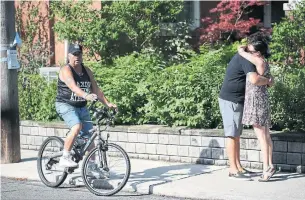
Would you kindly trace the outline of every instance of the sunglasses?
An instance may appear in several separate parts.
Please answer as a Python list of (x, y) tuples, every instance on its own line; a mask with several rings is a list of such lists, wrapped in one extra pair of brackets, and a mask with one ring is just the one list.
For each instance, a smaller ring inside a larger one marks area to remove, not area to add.
[(78, 56), (79, 56), (83, 53), (79, 52), (76, 52), (71, 55)]

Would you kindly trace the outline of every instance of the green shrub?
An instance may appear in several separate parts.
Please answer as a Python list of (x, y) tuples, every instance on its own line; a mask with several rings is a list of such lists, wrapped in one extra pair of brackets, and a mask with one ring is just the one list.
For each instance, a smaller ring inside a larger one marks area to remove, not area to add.
[(151, 122), (160, 124), (177, 125), (181, 125), (193, 127), (214, 128), (221, 122), (218, 105), (218, 96), (224, 75), (225, 68), (229, 60), (227, 60), (228, 54), (233, 55), (232, 53), (222, 48), (218, 50), (213, 50), (193, 58), (189, 63), (169, 67), (165, 69), (157, 74), (153, 74), (149, 77), (148, 84), (148, 102), (144, 108), (146, 115), (145, 122)]
[(162, 63), (160, 59), (156, 56), (151, 56), (147, 54), (138, 54), (136, 53), (131, 55), (115, 59), (113, 66), (106, 66), (99, 64), (91, 64), (90, 66), (93, 70), (96, 79), (99, 85), (104, 92), (106, 97), (110, 100), (114, 102), (119, 106), (120, 112), (118, 117), (119, 119), (119, 123), (130, 124), (136, 124), (141, 123), (142, 119), (144, 115), (142, 108), (147, 101), (145, 90), (145, 82), (148, 75), (153, 74), (157, 71), (162, 69)]
[(207, 47), (202, 47), (203, 54), (194, 56), (187, 63), (164, 68), (163, 63), (158, 56), (146, 54), (135, 54), (115, 59), (113, 66), (95, 65), (89, 64), (94, 71), (97, 81), (109, 99), (117, 103), (120, 109), (120, 123), (127, 124), (141, 124), (146, 123), (174, 125), (185, 125), (193, 127), (216, 127), (220, 122), (220, 118), (218, 106), (218, 94), (224, 75), (225, 67), (233, 55), (236, 51), (236, 45), (221, 47), (217, 50), (210, 49)]
[(20, 118), (23, 120), (47, 121), (51, 121), (57, 119), (58, 119), (55, 109), (56, 86), (56, 82), (49, 83), (42, 77), (38, 74), (31, 74), (19, 73), (18, 84), (19, 100), (19, 104)]
[(294, 70), (289, 72), (284, 73), (280, 70), (274, 73), (276, 80), (276, 84), (270, 90), (271, 113), (272, 121), (274, 125), (274, 129), (283, 130), (281, 129), (294, 130), (305, 130), (305, 70), (303, 69), (298, 70)]
[(304, 19), (305, 15), (305, 1), (299, 1), (295, 10), (292, 10), (289, 17), (285, 17), (282, 22), (274, 25), (273, 29), (271, 45), (271, 50), (272, 54), (271, 61), (277, 66), (273, 68), (274, 74), (276, 78), (276, 84), (270, 91), (270, 97), (272, 113), (272, 120), (275, 128), (281, 130), (281, 129), (298, 130), (305, 130), (305, 82), (304, 75), (305, 71), (304, 64), (305, 60), (302, 56), (302, 52), (305, 48), (305, 23)]
[[(118, 124), (159, 124), (179, 126), (185, 126), (201, 128), (210, 128), (221, 127), (222, 123), (218, 105), (218, 96), (227, 64), (236, 52), (236, 45), (225, 46), (214, 49), (207, 47), (202, 47), (201, 51), (202, 53), (192, 57), (187, 63), (171, 66), (165, 66), (161, 58), (155, 55), (134, 53), (128, 56), (116, 58), (112, 66), (95, 63), (86, 63), (86, 65), (92, 69), (99, 85), (105, 93), (106, 97), (112, 102), (116, 103), (119, 107)], [(284, 129), (295, 130), (305, 130), (305, 81), (304, 76), (305, 70), (293, 70), (284, 73), (282, 68), (272, 67), (273, 73), (276, 79), (274, 87), (270, 88), (270, 98), (272, 114), (272, 120), (273, 128), (280, 130)], [(39, 75), (31, 75), (20, 73), (19, 80), (19, 97), (20, 115), (21, 119), (28, 119), (40, 121), (50, 121), (59, 119), (55, 111), (56, 82), (48, 83)], [(27, 78), (27, 83), (24, 88), (24, 78)]]

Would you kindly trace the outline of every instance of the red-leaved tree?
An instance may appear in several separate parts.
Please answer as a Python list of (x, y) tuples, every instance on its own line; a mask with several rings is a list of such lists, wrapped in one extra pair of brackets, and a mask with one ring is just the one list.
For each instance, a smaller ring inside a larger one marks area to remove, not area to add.
[(249, 32), (251, 27), (256, 26), (261, 26), (260, 19), (248, 18), (247, 14), (248, 15), (251, 11), (251, 6), (264, 6), (265, 2), (257, 0), (243, 1), (245, 0), (222, 0), (217, 6), (217, 7), (210, 10), (210, 13), (215, 14), (215, 20), (210, 17), (203, 18), (201, 21), (203, 26), (199, 29), (200, 37), (200, 43), (213, 43), (224, 40), (229, 41), (233, 39), (240, 39), (246, 36)]

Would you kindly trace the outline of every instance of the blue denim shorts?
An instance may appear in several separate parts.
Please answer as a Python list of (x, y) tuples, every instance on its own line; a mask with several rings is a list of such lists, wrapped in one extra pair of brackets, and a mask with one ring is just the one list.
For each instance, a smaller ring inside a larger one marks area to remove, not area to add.
[(72, 106), (66, 103), (58, 102), (56, 102), (55, 105), (56, 111), (59, 115), (65, 122), (69, 127), (70, 128), (77, 124), (82, 124), (82, 129), (79, 134), (79, 135), (83, 137), (83, 136), (90, 137), (89, 133), (87, 132), (93, 128), (93, 125), (91, 121), (90, 114), (87, 108), (85, 107), (80, 107), (80, 108)]

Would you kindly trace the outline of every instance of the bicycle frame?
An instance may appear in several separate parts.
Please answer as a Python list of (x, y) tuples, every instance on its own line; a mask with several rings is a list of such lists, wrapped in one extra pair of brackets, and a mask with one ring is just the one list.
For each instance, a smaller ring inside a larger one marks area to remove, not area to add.
[(101, 132), (106, 131), (108, 127), (108, 125), (107, 124), (105, 129), (101, 131), (100, 129), (100, 125), (98, 123), (97, 125), (97, 129), (93, 129), (92, 134), (92, 135), (88, 140), (83, 148), (82, 148), (79, 153), (75, 148), (73, 148), (76, 155), (79, 159), (78, 161), (82, 159), (85, 154), (90, 146), (94, 141), (96, 137), (98, 137), (98, 141), (97, 146), (99, 149), (104, 150), (103, 147), (107, 146), (108, 140), (108, 134), (106, 140), (103, 139), (101, 135)]
[[(97, 118), (96, 122), (90, 121), (86, 121), (94, 124), (98, 127), (96, 129), (96, 127), (90, 130), (89, 133), (92, 133), (91, 137), (88, 140), (83, 148), (82, 148), (79, 153), (73, 145), (72, 151), (73, 149), (75, 154), (74, 157), (77, 159), (76, 162), (79, 162), (83, 157), (92, 143), (93, 141), (94, 143), (95, 138), (98, 137), (98, 141), (97, 146), (103, 153), (106, 150), (108, 142), (109, 134), (107, 134), (107, 139), (105, 140), (102, 138), (101, 133), (102, 132), (107, 130), (107, 129), (110, 125), (110, 120), (107, 120), (105, 129), (104, 130), (100, 130), (100, 122), (103, 118), (102, 117), (98, 119)], [(61, 151), (50, 156), (49, 159), (60, 157), (63, 155), (63, 152)], [(107, 167), (107, 160), (106, 162), (105, 156), (103, 156), (104, 158), (101, 158), (102, 155), (99, 154), (100, 158), (105, 164)], [(95, 103), (91, 103), (93, 104), (88, 108), (92, 108)], [(96, 109), (96, 113), (94, 114), (98, 113)]]
[[(92, 132), (92, 136), (90, 137), (86, 143), (86, 145), (79, 151), (81, 152), (76, 151), (75, 147), (73, 147), (73, 149), (75, 153), (78, 156), (82, 158), (85, 154), (89, 147), (95, 139), (97, 136), (98, 138), (98, 145), (105, 144), (107, 140), (104, 140), (101, 136), (101, 132), (106, 131), (108, 127), (108, 124), (105, 129), (101, 131), (100, 128), (99, 123), (98, 126), (97, 130), (95, 127), (92, 131), (89, 132)], [(51, 155), (49, 158), (56, 158), (62, 156), (63, 152), (62, 151)]]

